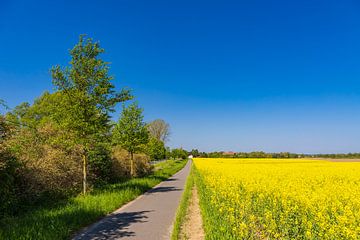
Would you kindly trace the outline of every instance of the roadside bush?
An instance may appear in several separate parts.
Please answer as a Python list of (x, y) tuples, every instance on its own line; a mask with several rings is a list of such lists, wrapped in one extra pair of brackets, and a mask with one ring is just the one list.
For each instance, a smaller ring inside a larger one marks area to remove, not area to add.
[(16, 205), (15, 179), (17, 164), (15, 157), (13, 156), (0, 144), (0, 217), (6, 214), (13, 212)]
[(15, 157), (9, 152), (5, 145), (5, 141), (8, 137), (10, 133), (10, 129), (1, 115), (0, 118), (0, 217), (13, 211), (16, 205), (15, 179), (17, 166), (17, 162)]
[[(118, 146), (114, 146), (112, 150), (112, 175), (115, 179), (119, 179), (126, 178), (130, 177), (130, 153)], [(135, 172), (136, 176), (142, 176), (147, 174), (151, 172), (152, 171), (152, 167), (149, 162), (150, 162), (150, 158), (147, 155), (143, 154), (134, 154)]]
[(48, 124), (38, 129), (22, 128), (13, 136), (7, 142), (13, 155), (18, 159), (19, 163), (18, 175), (19, 175), (18, 185), (19, 189), (19, 198), (28, 202), (35, 201), (45, 194), (55, 197), (64, 196), (79, 190), (81, 185), (81, 158), (75, 148), (69, 149), (65, 146), (58, 143), (57, 137), (63, 137), (67, 134)]

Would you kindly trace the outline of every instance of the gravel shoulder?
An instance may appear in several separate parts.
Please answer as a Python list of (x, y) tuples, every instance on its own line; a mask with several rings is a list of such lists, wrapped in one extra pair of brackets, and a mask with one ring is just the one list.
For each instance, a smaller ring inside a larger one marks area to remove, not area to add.
[(196, 186), (193, 186), (191, 196), (188, 208), (187, 208), (185, 220), (182, 226), (181, 227), (179, 240), (201, 240), (205, 239), (205, 234), (204, 232), (202, 219), (200, 207), (199, 203), (199, 199), (198, 192)]

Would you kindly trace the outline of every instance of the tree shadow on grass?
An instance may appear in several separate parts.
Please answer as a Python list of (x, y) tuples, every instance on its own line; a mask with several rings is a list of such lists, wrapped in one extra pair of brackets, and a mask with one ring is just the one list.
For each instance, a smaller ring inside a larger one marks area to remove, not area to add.
[(91, 226), (83, 232), (73, 238), (73, 240), (108, 239), (116, 239), (121, 237), (125, 237), (136, 236), (135, 232), (128, 230), (128, 227), (135, 223), (142, 223), (147, 222), (147, 218), (146, 214), (152, 211), (141, 211), (137, 212), (129, 212), (119, 213), (113, 214), (105, 218), (99, 222)]
[[(5, 228), (3, 234), (0, 227), (0, 235), (6, 239), (19, 239), (25, 236), (29, 239), (69, 239), (69, 235), (73, 230), (77, 230), (82, 226), (93, 223), (97, 219), (104, 214), (101, 211), (85, 209), (80, 206), (58, 212), (49, 214), (38, 214), (30, 216), (27, 216), (27, 219), (17, 219), (21, 221), (11, 222), (7, 222), (10, 224)], [(114, 213), (104, 218), (77, 234), (72, 235), (73, 239), (116, 239), (120, 237), (135, 236), (135, 232), (129, 230), (128, 227), (135, 223), (147, 222), (147, 213), (152, 211), (139, 211), (137, 212)]]
[(96, 189), (90, 194), (95, 195), (102, 194), (103, 192), (112, 191), (123, 191), (137, 189), (135, 190), (140, 190), (141, 192), (145, 192), (149, 190), (155, 185), (150, 183), (158, 183), (164, 181), (175, 181), (178, 179), (174, 179), (162, 176), (149, 176), (144, 179), (142, 178), (137, 179), (135, 178), (132, 180), (128, 180), (120, 183), (104, 186), (100, 189)]

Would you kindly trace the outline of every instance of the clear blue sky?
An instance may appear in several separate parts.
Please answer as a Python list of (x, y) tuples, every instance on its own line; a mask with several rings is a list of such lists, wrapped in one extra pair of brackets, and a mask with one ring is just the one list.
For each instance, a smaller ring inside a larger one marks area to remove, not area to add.
[(323, 152), (360, 152), (360, 4), (356, 1), (303, 0), (299, 1), (261, 1), (257, 0), (237, 1), (156, 0), (80, 1), (35, 1), (0, 0), (0, 96), (12, 107), (24, 101), (31, 101), (44, 91), (52, 88), (49, 70), (52, 65), (58, 64), (65, 65), (69, 60), (68, 50), (77, 42), (79, 34), (85, 33), (99, 41), (106, 50), (105, 59), (111, 62), (111, 71), (116, 77), (117, 87), (129, 86), (144, 110), (146, 120), (161, 118), (169, 122), (172, 128), (170, 147), (181, 146), (188, 149), (195, 148), (204, 151), (222, 150), (245, 151), (261, 150), (268, 151), (285, 151), (311, 153)]

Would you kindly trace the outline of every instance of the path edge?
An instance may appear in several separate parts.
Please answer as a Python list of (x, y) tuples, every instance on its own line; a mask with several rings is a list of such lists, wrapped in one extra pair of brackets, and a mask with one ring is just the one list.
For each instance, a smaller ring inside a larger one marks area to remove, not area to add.
[[(136, 201), (142, 198), (145, 194), (149, 193), (154, 189), (161, 186), (166, 180), (171, 178), (185, 168), (187, 164), (192, 164), (192, 160), (187, 160), (187, 162), (184, 166), (184, 167), (165, 180), (154, 186), (150, 189), (146, 191), (132, 200), (126, 203), (117, 209), (112, 212), (105, 215), (99, 218), (99, 219), (92, 223), (82, 228), (71, 235), (70, 239), (73, 240), (78, 240), (82, 239), (83, 235), (84, 234), (90, 230), (97, 227), (98, 226), (104, 222), (106, 218), (113, 216), (120, 212), (126, 207), (130, 206)], [(169, 231), (172, 231), (172, 227), (174, 223), (174, 220), (171, 226), (171, 230)]]

